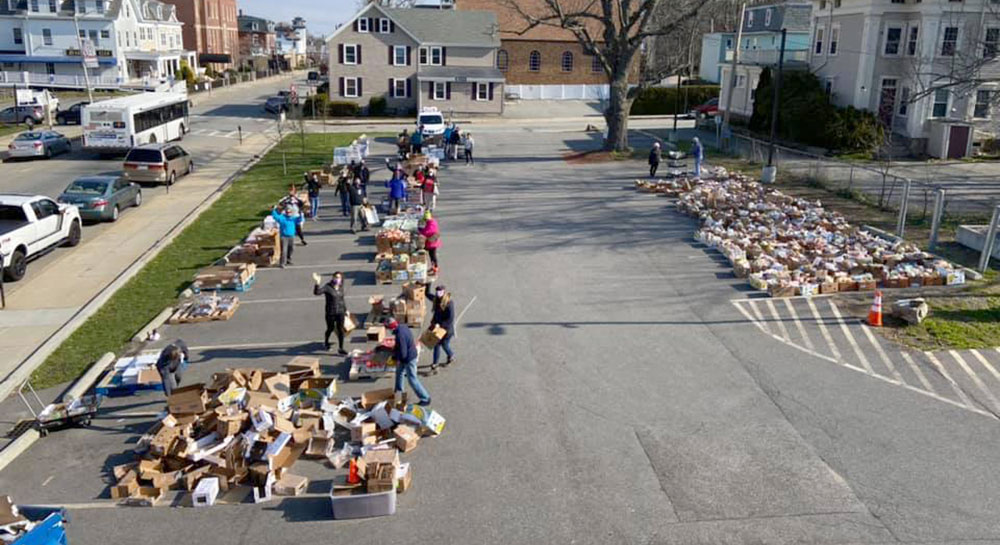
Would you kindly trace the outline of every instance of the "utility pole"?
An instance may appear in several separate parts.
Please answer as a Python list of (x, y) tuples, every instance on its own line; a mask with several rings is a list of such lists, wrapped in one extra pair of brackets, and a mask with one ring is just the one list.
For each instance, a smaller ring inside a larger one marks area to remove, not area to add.
[(782, 27), (781, 34), (781, 39), (778, 63), (773, 95), (769, 143), (768, 160), (767, 164), (763, 170), (761, 179), (762, 183), (774, 183), (776, 176), (776, 167), (773, 163), (775, 148), (776, 131), (777, 127), (783, 71), (783, 61), (785, 52), (786, 40), (786, 29)]
[[(724, 115), (722, 132), (724, 136), (729, 134), (733, 92), (737, 81), (737, 68), (739, 63), (743, 25), (746, 11), (746, 4), (744, 3), (741, 8), (733, 56), (733, 60), (730, 77), (730, 85), (727, 93), (726, 106)], [(728, 148), (728, 139), (724, 148)]]
[(78, 13), (74, 13), (73, 18), (74, 25), (77, 33), (81, 59), (85, 82), (88, 95), (88, 99), (91, 104), (94, 102), (93, 96), (86, 59), (84, 55), (84, 47), (83, 38), (80, 37), (80, 30), (78, 18)]

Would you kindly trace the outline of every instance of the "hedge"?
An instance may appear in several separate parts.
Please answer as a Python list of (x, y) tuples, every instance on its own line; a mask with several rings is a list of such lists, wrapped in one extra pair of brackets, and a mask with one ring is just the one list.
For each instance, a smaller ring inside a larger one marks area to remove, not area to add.
[(699, 86), (665, 87), (653, 87), (643, 90), (634, 101), (630, 111), (630, 115), (662, 115), (685, 114), (695, 107), (711, 99), (719, 96), (720, 86), (710, 85), (703, 85)]

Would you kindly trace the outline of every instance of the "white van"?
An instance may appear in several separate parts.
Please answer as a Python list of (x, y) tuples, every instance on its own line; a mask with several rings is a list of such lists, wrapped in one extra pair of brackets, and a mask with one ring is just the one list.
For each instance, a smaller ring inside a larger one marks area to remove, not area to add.
[(433, 138), (440, 137), (445, 132), (445, 123), (443, 115), (437, 107), (423, 107), (418, 114), (417, 127), (423, 125), (423, 134), (425, 138)]

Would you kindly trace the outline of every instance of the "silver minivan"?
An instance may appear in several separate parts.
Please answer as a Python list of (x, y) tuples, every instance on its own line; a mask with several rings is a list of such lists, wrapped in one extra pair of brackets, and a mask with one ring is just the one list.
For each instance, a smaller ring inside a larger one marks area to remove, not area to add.
[(188, 174), (194, 169), (194, 163), (192, 157), (181, 146), (171, 143), (152, 143), (133, 148), (126, 156), (123, 167), (123, 174), (126, 179), (133, 182), (164, 183), (171, 186), (178, 177)]

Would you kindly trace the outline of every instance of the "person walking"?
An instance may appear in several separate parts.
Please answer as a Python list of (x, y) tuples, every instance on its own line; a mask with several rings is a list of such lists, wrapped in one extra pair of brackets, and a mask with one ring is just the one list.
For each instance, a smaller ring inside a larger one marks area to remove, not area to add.
[(417, 373), (418, 357), (419, 356), (412, 331), (404, 324), (399, 323), (397, 319), (392, 317), (387, 324), (388, 329), (394, 332), (395, 339), (394, 356), (397, 362), (394, 391), (399, 393), (404, 391), (403, 382), (404, 376), (417, 395), (421, 406), (431, 405), (431, 397), (420, 381)]
[(429, 210), (433, 211), (436, 207), (436, 202), (439, 191), (435, 174), (428, 170), (421, 183), (421, 203)]
[(337, 185), (335, 191), (335, 195), (339, 194), (341, 202), (342, 214), (345, 218), (348, 216), (350, 209), (349, 184), (350, 182), (348, 176), (342, 174), (338, 179)]
[(402, 204), (408, 197), (407, 187), (405, 174), (402, 169), (397, 169), (394, 173), (392, 178), (385, 184), (390, 190), (389, 199), (390, 197), (390, 214), (395, 215), (399, 213)]
[(418, 233), (426, 238), (425, 247), (431, 260), (432, 268), (431, 273), (436, 275), (439, 269), (438, 256), (438, 250), (441, 246), (440, 233), (438, 223), (429, 210), (424, 213), (423, 220), (418, 228)]
[(423, 136), (423, 132), (424, 128), (421, 124), (416, 131), (411, 135), (410, 141), (413, 155), (420, 155), (422, 152)]
[(475, 143), (471, 131), (464, 134), (463, 143), (466, 165), (470, 164), (474, 165), (473, 150), (474, 152)]
[(694, 161), (694, 175), (696, 178), (700, 178), (701, 170), (701, 165), (704, 158), (704, 151), (702, 146), (698, 137), (693, 137), (691, 151)]
[(661, 147), (659, 142), (655, 142), (650, 151), (648, 160), (650, 168), (650, 178), (655, 177), (657, 171), (662, 159), (662, 154)]
[(304, 216), (303, 211), (305, 207), (305, 203), (297, 196), (296, 188), (293, 183), (289, 189), (289, 194), (280, 200), (278, 204), (279, 208), (286, 210), (289, 208), (294, 208), (298, 219), (296, 226), (296, 234), (303, 245), (307, 245), (302, 227), (304, 220)]
[(155, 366), (157, 371), (160, 375), (164, 393), (168, 397), (172, 394), (173, 390), (179, 387), (183, 373), (189, 360), (189, 351), (186, 343), (182, 340), (178, 339), (164, 348), (161, 352)]
[(355, 181), (348, 185), (349, 198), (351, 207), (350, 218), (350, 228), (352, 233), (357, 233), (356, 221), (361, 230), (368, 230), (363, 216), (364, 212), (363, 207), (365, 199), (361, 193), (359, 182)]
[(310, 216), (313, 221), (318, 221), (319, 198), (321, 187), (318, 178), (315, 174), (312, 174), (307, 176), (306, 186), (309, 198), (310, 208)]
[(370, 180), (370, 170), (363, 159), (360, 162), (358, 169), (358, 177), (361, 183), (361, 187), (362, 195), (367, 198), (367, 187)]
[(451, 160), (457, 160), (458, 153), (458, 149), (461, 143), (461, 133), (457, 124), (453, 124), (453, 130), (450, 136), (451, 150), (450, 148), (451, 156)]
[(324, 346), (327, 351), (331, 351), (330, 335), (335, 332), (338, 340), (338, 355), (348, 355), (344, 348), (344, 340), (346, 332), (345, 323), (347, 311), (343, 285), (343, 274), (338, 270), (328, 283), (321, 285), (321, 279), (319, 274), (313, 273), (314, 287), (314, 296), (325, 295), (325, 315), (326, 327), (324, 339)]
[(433, 312), (429, 330), (439, 326), (446, 331), (446, 336), (434, 347), (431, 370), (431, 374), (436, 374), (440, 353), (443, 350), (447, 356), (447, 361), (442, 365), (446, 367), (455, 362), (454, 352), (449, 344), (454, 336), (455, 319), (454, 304), (449, 293), (444, 286), (436, 286), (433, 298)]
[(444, 146), (445, 158), (448, 159), (451, 157), (450, 149), (451, 151), (451, 136), (454, 129), (454, 124), (449, 124), (445, 129), (442, 136), (442, 142)]
[(411, 148), (411, 138), (406, 128), (398, 135), (397, 140), (398, 153), (400, 160), (406, 160)]
[(284, 213), (279, 213), (278, 206), (273, 209), (271, 215), (274, 220), (278, 223), (280, 236), (281, 248), (280, 267), (284, 268), (288, 265), (293, 265), (291, 260), (293, 252), (297, 226), (299, 225), (300, 217), (297, 211), (294, 207), (290, 206), (284, 209)]

